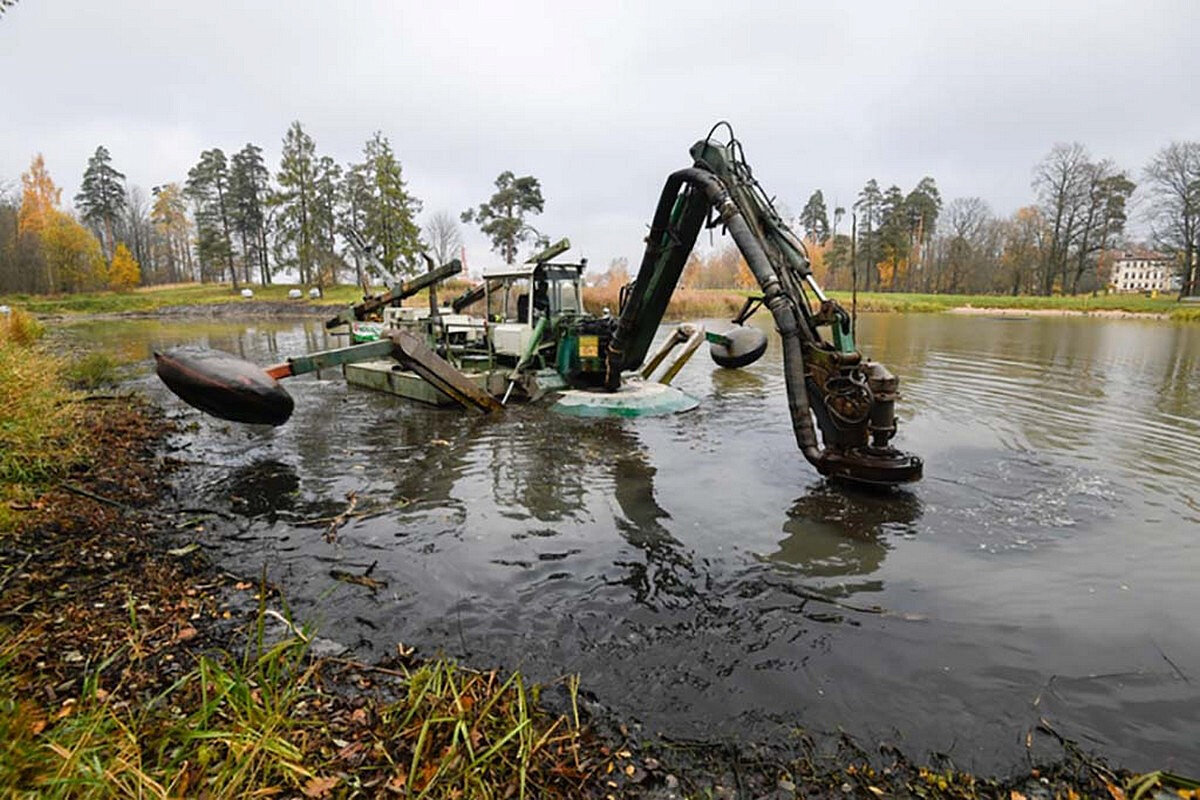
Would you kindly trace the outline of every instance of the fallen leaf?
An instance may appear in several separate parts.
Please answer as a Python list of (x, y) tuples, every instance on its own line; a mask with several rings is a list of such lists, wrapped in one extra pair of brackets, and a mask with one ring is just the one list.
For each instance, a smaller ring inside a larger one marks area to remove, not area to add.
[(1022, 793), (1014, 789), (1010, 793), (1010, 800), (1027, 800), (1026, 796)]
[(194, 627), (189, 626), (181, 629), (176, 635), (175, 640), (179, 642), (187, 641), (197, 636), (198, 632)]
[(194, 542), (179, 548), (168, 549), (167, 553), (172, 556), (181, 557), (187, 555), (200, 549), (200, 545)]
[(248, 582), (237, 582), (233, 587), (237, 590), (247, 590), (253, 588), (253, 584)]
[(1107, 790), (1113, 800), (1126, 800), (1126, 794), (1121, 788), (1111, 783), (1106, 781), (1105, 784)]
[(306, 783), (303, 789), (303, 793), (306, 797), (313, 798), (321, 798), (327, 796), (338, 783), (340, 779), (336, 776), (328, 777), (313, 777)]

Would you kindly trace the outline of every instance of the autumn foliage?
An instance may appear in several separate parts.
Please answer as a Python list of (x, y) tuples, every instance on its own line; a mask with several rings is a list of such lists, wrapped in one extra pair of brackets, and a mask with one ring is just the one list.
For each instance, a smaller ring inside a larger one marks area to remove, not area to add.
[(37, 255), (30, 267), (41, 272), (40, 283), (53, 292), (65, 292), (101, 288), (107, 283), (107, 268), (99, 240), (70, 214), (60, 208), (61, 191), (51, 179), (42, 156), (38, 154), (32, 161), (29, 171), (23, 174), (21, 204), (18, 213), (18, 234), (33, 243)]
[(114, 255), (111, 265), (108, 271), (108, 282), (109, 288), (119, 291), (127, 291), (138, 285), (140, 281), (140, 266), (124, 243), (118, 243)]

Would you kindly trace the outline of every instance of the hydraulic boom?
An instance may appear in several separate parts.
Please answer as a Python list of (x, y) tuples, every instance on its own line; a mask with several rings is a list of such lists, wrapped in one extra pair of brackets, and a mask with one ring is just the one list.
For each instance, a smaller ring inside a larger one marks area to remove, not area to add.
[[(769, 309), (781, 338), (789, 409), (798, 446), (808, 461), (823, 475), (864, 483), (889, 485), (920, 480), (922, 460), (889, 445), (897, 430), (894, 408), (899, 382), (883, 365), (866, 359), (855, 345), (850, 316), (837, 302), (825, 296), (813, 277), (805, 246), (778, 214), (746, 163), (741, 145), (726, 122), (719, 124), (690, 150), (694, 165), (670, 175), (662, 192), (647, 239), (647, 247), (635, 281), (625, 290), (621, 313), (607, 348), (606, 388), (617, 389), (622, 372), (640, 367), (702, 226), (722, 226), (730, 233), (762, 290), (762, 303)], [(722, 126), (729, 130), (729, 141), (723, 144), (713, 141), (713, 133)], [(830, 329), (829, 341), (822, 337), (821, 328)], [(740, 324), (752, 308), (735, 320)]]

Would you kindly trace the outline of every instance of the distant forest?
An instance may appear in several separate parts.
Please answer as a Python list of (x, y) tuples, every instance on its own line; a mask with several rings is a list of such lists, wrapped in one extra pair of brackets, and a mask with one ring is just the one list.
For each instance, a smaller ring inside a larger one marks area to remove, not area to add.
[[(266, 285), (283, 272), (315, 287), (423, 270), (422, 251), (445, 263), (461, 251), (461, 229), (453, 215), (441, 211), (417, 223), (423, 204), (408, 191), (399, 160), (388, 139), (378, 132), (365, 142), (361, 161), (342, 165), (318, 153), (314, 139), (295, 121), (284, 135), (280, 161), (274, 172), (265, 164), (260, 146), (248, 144), (230, 156), (218, 148), (203, 151), (185, 178), (145, 189), (128, 183), (104, 145), (94, 150), (69, 208), (40, 154), (33, 157), (28, 171), (0, 193), (0, 293), (62, 293), (192, 281)], [(1195, 289), (1200, 233), (1200, 142), (1175, 142), (1161, 149), (1136, 177), (1107, 159), (1094, 159), (1081, 143), (1057, 144), (1033, 169), (1031, 204), (999, 218), (979, 196), (944, 201), (932, 176), (921, 179), (910, 191), (868, 180), (850, 207), (829, 208), (821, 190), (814, 191), (792, 222), (807, 242), (815, 274), (829, 288), (947, 293), (1072, 294), (1106, 289), (1112, 251), (1148, 245), (1174, 257), (1185, 288)], [(536, 178), (503, 172), (489, 201), (460, 214), (461, 221), (477, 224), (507, 262), (514, 260), (519, 243), (542, 238), (526, 220), (545, 206)], [(736, 250), (693, 256), (682, 283), (693, 288), (752, 288), (752, 279)], [(1134, 244), (1125, 233), (1134, 198), (1149, 222), (1151, 242)], [(602, 285), (629, 280), (629, 260), (619, 257), (590, 282)]]

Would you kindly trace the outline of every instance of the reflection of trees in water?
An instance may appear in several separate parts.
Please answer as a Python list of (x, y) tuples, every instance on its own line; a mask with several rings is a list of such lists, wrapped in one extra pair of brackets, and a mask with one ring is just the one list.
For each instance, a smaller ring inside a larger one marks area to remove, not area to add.
[(492, 492), (497, 505), (522, 509), (540, 521), (553, 522), (573, 517), (584, 508), (588, 485), (597, 468), (611, 457), (611, 446), (593, 435), (594, 426), (556, 416), (542, 409), (530, 408), (508, 412), (520, 417), (487, 442), (490, 459), (489, 470), (492, 481)]
[(713, 393), (717, 398), (742, 397), (764, 397), (767, 393), (768, 388), (766, 379), (758, 372), (748, 369), (729, 369), (715, 368), (710, 372)]
[(1200, 359), (1198, 355), (1200, 338), (1189, 326), (1175, 325), (1172, 331), (1170, 346), (1164, 349), (1163, 372), (1158, 391), (1152, 394), (1158, 412), (1195, 419), (1198, 415), (1190, 407), (1200, 386)]
[(276, 460), (265, 459), (232, 470), (224, 482), (233, 510), (248, 517), (268, 515), (273, 519), (279, 510), (290, 510), (295, 507), (300, 485), (300, 480), (295, 468), (290, 465)]
[[(794, 503), (783, 526), (785, 537), (768, 559), (787, 565), (802, 575), (820, 578), (844, 578), (852, 576), (869, 576), (879, 569), (890, 547), (887, 538), (889, 534), (912, 532), (923, 510), (916, 496), (903, 490), (871, 491), (844, 485), (823, 482)], [(859, 581), (855, 582), (839, 581), (839, 587), (847, 595), (865, 591), (878, 591), (882, 589), (881, 581)]]
[(461, 518), (463, 512), (461, 501), (452, 496), (455, 485), (470, 465), (477, 427), (482, 420), (451, 411), (410, 406), (399, 408), (385, 419), (376, 419), (363, 427), (355, 445), (363, 449), (362, 459), (375, 473), (382, 472), (394, 480), (393, 502), (418, 504), (426, 508), (454, 509)]
[(670, 516), (654, 499), (654, 469), (640, 441), (622, 420), (579, 420), (556, 416), (532, 407), (515, 413), (523, 414), (518, 431), (492, 438), (489, 444), (493, 494), (498, 505), (522, 509), (540, 521), (559, 522), (576, 518), (587, 510), (589, 492), (614, 497), (622, 513), (614, 522), (622, 539), (642, 553), (644, 560), (623, 559), (615, 562), (625, 573), (615, 582), (629, 586), (636, 602), (646, 605), (678, 605), (696, 594), (689, 580), (695, 571), (690, 556), (661, 523)]

